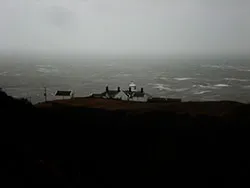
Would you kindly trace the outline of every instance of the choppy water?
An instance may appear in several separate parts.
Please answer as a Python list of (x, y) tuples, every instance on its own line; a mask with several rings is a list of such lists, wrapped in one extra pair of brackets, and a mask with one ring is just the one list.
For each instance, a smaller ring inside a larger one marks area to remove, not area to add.
[(186, 101), (193, 100), (233, 100), (243, 102), (250, 102), (250, 60), (169, 60), (123, 60), (113, 59), (93, 60), (81, 59), (75, 60), (69, 59), (65, 60), (45, 59), (22, 59), (14, 58), (12, 59), (4, 59), (0, 60), (0, 86), (9, 94), (16, 97), (31, 97), (33, 103), (43, 101), (43, 88), (45, 85), (48, 89), (48, 98), (53, 101), (55, 91), (61, 89), (70, 89), (74, 90), (77, 96), (86, 96), (92, 93), (103, 91), (107, 83), (111, 88), (115, 88), (119, 86), (124, 89), (127, 89), (129, 82), (134, 81), (138, 87), (144, 87), (144, 90), (154, 96), (171, 97), (181, 98)]

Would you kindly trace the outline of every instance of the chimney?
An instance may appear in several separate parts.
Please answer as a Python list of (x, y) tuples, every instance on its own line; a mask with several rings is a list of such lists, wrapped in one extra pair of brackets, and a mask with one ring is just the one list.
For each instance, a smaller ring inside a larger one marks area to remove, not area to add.
[(120, 87), (119, 88), (118, 86), (117, 91), (120, 92)]
[(141, 93), (144, 93), (144, 89), (142, 87), (141, 89)]
[(109, 90), (109, 87), (107, 85), (106, 87), (106, 92), (110, 91)]

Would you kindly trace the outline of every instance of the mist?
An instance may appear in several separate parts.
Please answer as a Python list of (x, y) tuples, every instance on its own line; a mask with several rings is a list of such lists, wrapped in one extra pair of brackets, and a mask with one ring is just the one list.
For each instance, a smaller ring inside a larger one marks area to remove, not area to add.
[(135, 55), (150, 56), (187, 55), (204, 55), (208, 56), (223, 55), (248, 55), (250, 50), (250, 2), (245, 0), (144, 0), (35, 0), (0, 0), (0, 53), (17, 52), (21, 53), (40, 54), (46, 53), (63, 54)]

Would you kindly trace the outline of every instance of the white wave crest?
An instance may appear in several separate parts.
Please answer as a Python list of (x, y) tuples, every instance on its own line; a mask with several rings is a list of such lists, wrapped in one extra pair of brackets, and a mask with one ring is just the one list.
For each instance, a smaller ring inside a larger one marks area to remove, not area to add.
[(213, 86), (217, 87), (229, 87), (229, 85), (227, 84), (217, 84)]
[(246, 79), (230, 78), (224, 78), (224, 80), (229, 81), (233, 81), (246, 82), (250, 81), (250, 80)]
[(250, 69), (239, 68), (236, 70), (243, 72), (250, 72)]
[(152, 87), (161, 91), (164, 90), (174, 92), (182, 92), (187, 90), (190, 88), (174, 88), (176, 89), (168, 87), (163, 84), (153, 84), (154, 86)]
[(119, 73), (113, 77), (127, 77), (132, 76), (132, 74), (122, 73)]
[(36, 67), (45, 68), (52, 68), (52, 65), (36, 65)]
[(174, 80), (181, 81), (192, 80), (194, 78), (184, 77), (182, 78), (173, 78)]
[(243, 72), (250, 72), (250, 69), (247, 69), (243, 67), (239, 67), (241, 68), (237, 67), (228, 65), (201, 65), (201, 67), (208, 68), (218, 69), (222, 69), (225, 70), (225, 69), (229, 70), (233, 70)]
[(1, 76), (6, 76), (8, 72), (4, 71), (5, 72), (1, 72), (0, 75)]
[(38, 67), (37, 72), (44, 73), (54, 73), (58, 72), (58, 70), (54, 68), (39, 68)]
[(222, 68), (222, 66), (216, 65), (201, 65), (201, 67), (207, 68), (211, 68), (220, 69)]
[(199, 84), (201, 85), (193, 85), (193, 87), (198, 87), (204, 89), (219, 89), (217, 87), (210, 85), (203, 85)]
[(208, 90), (204, 90), (206, 91), (200, 91), (192, 93), (196, 95), (201, 95), (206, 93), (210, 93), (212, 91)]
[(242, 88), (246, 89), (250, 89), (250, 85), (245, 85), (247, 86), (242, 86)]
[(161, 77), (158, 79), (164, 80), (168, 80), (168, 78), (166, 77)]

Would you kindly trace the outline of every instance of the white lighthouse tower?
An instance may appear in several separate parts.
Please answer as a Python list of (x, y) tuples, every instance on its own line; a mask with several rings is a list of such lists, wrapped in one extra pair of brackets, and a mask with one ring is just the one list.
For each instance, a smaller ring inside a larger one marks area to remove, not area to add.
[(136, 90), (137, 92), (136, 86), (137, 85), (133, 82), (132, 81), (129, 85), (129, 91), (135, 92)]

